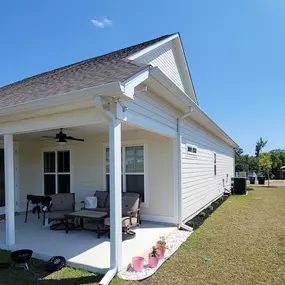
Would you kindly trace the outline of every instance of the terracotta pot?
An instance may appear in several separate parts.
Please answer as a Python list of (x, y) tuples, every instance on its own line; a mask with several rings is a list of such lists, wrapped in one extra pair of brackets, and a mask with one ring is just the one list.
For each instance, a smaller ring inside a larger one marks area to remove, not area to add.
[(157, 267), (158, 261), (160, 260), (156, 257), (152, 257), (151, 255), (149, 255), (148, 262), (148, 264), (150, 268), (153, 268)]
[(143, 270), (144, 266), (144, 258), (139, 256), (137, 257), (133, 257), (132, 260), (132, 265), (133, 269), (137, 272), (141, 272)]
[(157, 249), (158, 259), (160, 260), (164, 258), (165, 250), (166, 249), (162, 247), (158, 247)]

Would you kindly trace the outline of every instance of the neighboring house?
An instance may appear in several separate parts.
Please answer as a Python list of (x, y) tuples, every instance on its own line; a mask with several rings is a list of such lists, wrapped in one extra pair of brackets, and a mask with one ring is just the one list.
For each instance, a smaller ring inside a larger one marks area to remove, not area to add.
[[(95, 190), (109, 190), (111, 197), (111, 266), (115, 270), (120, 269), (121, 243), (120, 235), (121, 191), (139, 192), (143, 198), (141, 209), (142, 220), (147, 220), (184, 226), (185, 222), (222, 195), (225, 187), (229, 187), (234, 173), (234, 148), (238, 146), (227, 134), (204, 113), (199, 106), (191, 79), (179, 34), (171, 34), (140, 44), (31, 77), (4, 87), (0, 88), (0, 134), (3, 138), (0, 151), (0, 211), (6, 212), (6, 244), (15, 244), (14, 211), (25, 211), (26, 194), (48, 194), (74, 191), (78, 208), (83, 197), (93, 195)], [(85, 142), (69, 141), (63, 146), (58, 145), (56, 141), (43, 138), (58, 133), (60, 128), (69, 136), (83, 138)], [(4, 196), (4, 169), (5, 171), (5, 201)], [(5, 164), (3, 157), (5, 152)]]

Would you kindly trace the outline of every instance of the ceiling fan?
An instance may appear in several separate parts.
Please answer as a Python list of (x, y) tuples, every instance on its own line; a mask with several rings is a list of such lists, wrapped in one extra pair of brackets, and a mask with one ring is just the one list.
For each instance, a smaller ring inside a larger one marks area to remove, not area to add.
[(54, 136), (41, 136), (44, 138), (56, 139), (58, 144), (62, 145), (66, 144), (68, 140), (79, 141), (84, 141), (84, 139), (76, 138), (71, 136), (67, 136), (66, 134), (62, 132), (62, 128), (61, 128), (59, 133), (58, 133)]

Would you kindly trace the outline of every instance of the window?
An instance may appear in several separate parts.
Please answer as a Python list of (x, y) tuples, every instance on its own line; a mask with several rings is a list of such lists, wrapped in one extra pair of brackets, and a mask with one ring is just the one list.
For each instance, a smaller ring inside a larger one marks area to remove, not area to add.
[(70, 193), (70, 151), (64, 150), (66, 151), (51, 151), (43, 153), (44, 181), (44, 195), (50, 195), (60, 193)]
[[(126, 146), (122, 147), (122, 162), (121, 166), (122, 172), (122, 192), (132, 192), (141, 194), (142, 202), (146, 201), (145, 200), (145, 182), (144, 184), (145, 176), (145, 167), (144, 146)], [(107, 148), (105, 153), (106, 157), (106, 190), (109, 191), (110, 189), (110, 180), (109, 176), (110, 172), (109, 159), (109, 149)]]
[(214, 153), (214, 174), (216, 177), (217, 173), (217, 167), (216, 163), (217, 161), (216, 157), (216, 153)]
[(188, 145), (187, 146), (187, 154), (192, 154), (196, 155), (197, 153), (197, 147), (196, 146)]

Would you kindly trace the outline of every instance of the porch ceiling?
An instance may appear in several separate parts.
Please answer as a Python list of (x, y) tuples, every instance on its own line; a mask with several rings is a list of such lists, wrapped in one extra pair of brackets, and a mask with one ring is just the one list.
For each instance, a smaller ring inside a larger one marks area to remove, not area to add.
[[(71, 136), (84, 138), (85, 137), (96, 134), (108, 133), (108, 123), (106, 122), (100, 122), (100, 123), (89, 125), (77, 127), (63, 128), (63, 132), (66, 133)], [(34, 132), (22, 134), (18, 134), (14, 136), (16, 140), (19, 139), (37, 139), (46, 140), (42, 138), (44, 137), (42, 136), (53, 136), (60, 131), (57, 127), (56, 129), (47, 130), (38, 132)], [(140, 129), (134, 125), (129, 124), (122, 122), (122, 131), (126, 131), (137, 130)]]

